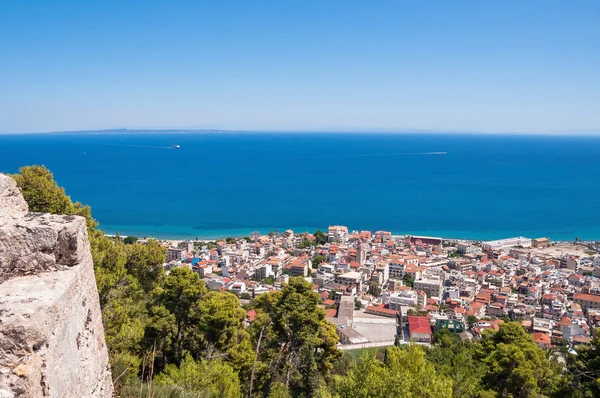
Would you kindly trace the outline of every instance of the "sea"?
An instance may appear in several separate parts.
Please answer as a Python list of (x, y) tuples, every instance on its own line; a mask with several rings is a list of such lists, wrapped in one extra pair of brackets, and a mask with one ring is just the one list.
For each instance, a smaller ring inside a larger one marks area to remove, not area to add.
[(325, 229), (330, 225), (346, 225), (351, 230), (385, 230), (394, 233), (482, 240), (516, 236), (549, 237), (554, 240), (600, 240), (600, 136), (401, 133), (329, 133), (113, 131), (101, 132), (0, 135), (0, 172), (15, 173), (24, 165), (45, 165), (53, 172), (56, 180), (74, 200), (91, 206), (93, 215), (106, 233), (176, 239), (189, 238), (211, 239), (290, 229), (300, 232)]

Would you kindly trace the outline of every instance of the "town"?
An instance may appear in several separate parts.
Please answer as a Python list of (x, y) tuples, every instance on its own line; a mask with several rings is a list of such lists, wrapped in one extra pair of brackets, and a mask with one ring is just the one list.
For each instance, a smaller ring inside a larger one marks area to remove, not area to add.
[[(350, 231), (344, 226), (330, 226), (326, 232), (296, 234), (290, 230), (262, 235), (256, 232), (247, 237), (213, 241), (162, 241), (167, 248), (167, 261), (164, 266), (167, 272), (176, 267), (188, 267), (199, 274), (209, 289), (233, 292), (245, 303), (260, 294), (278, 289), (292, 277), (304, 277), (313, 284), (313, 290), (319, 293), (329, 321), (336, 325), (342, 349), (386, 346), (408, 342), (429, 344), (435, 331), (445, 327), (464, 339), (477, 339), (486, 328), (497, 330), (502, 322), (517, 321), (532, 334), (538, 346), (545, 349), (559, 343), (573, 345), (590, 343), (595, 328), (600, 327), (600, 258), (597, 245), (572, 242), (553, 243), (547, 238), (532, 239), (521, 237), (481, 242), (414, 236), (396, 236), (389, 232)], [(248, 321), (252, 323), (253, 313), (249, 310)]]

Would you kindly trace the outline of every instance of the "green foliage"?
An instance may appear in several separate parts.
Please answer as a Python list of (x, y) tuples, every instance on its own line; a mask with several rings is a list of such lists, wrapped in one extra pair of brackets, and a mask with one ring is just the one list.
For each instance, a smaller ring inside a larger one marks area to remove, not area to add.
[(403, 280), (404, 281), (406, 286), (408, 286), (412, 288), (414, 285), (414, 277), (413, 275), (409, 273), (405, 273)]
[(468, 343), (463, 343), (458, 335), (453, 333), (446, 329), (441, 329), (434, 334), (435, 345), (427, 352), (428, 358), (434, 365), (437, 372), (451, 379), (453, 383), (452, 394), (453, 398), (467, 398), (480, 396), (483, 392), (482, 379), (484, 375), (485, 369), (474, 357), (475, 352), (473, 346)]
[(312, 241), (307, 239), (303, 239), (298, 245), (298, 248), (301, 249), (307, 249), (312, 247), (313, 246), (313, 242)]
[(227, 364), (219, 360), (213, 360), (209, 362), (202, 360), (195, 361), (189, 353), (183, 359), (179, 367), (173, 364), (168, 364), (162, 372), (153, 379), (156, 384), (164, 386), (175, 385), (179, 386), (186, 391), (197, 392), (202, 393), (202, 397), (212, 398), (223, 397), (230, 397), (232, 398), (241, 397), (241, 390), (238, 379), (237, 373)]
[(327, 234), (326, 236), (321, 230), (317, 230), (313, 235), (316, 239), (317, 246), (318, 245), (323, 245), (328, 242)]
[(312, 266), (313, 268), (317, 268), (319, 264), (320, 264), (326, 261), (326, 257), (322, 255), (318, 255), (317, 257), (316, 255), (312, 261)]
[(594, 338), (589, 346), (581, 345), (576, 348), (576, 355), (569, 355), (568, 358), (569, 381), (575, 391), (580, 393), (583, 397), (600, 397), (600, 329), (596, 329)]
[(382, 291), (379, 281), (371, 279), (373, 280), (369, 281), (368, 288), (369, 293), (375, 297), (379, 297), (381, 295)]
[(474, 324), (478, 321), (478, 318), (472, 315), (470, 315), (467, 317), (467, 321), (469, 328), (472, 328)]
[(561, 382), (561, 378), (556, 366), (546, 357), (545, 353), (536, 346), (532, 336), (526, 333), (518, 322), (503, 323), (497, 333), (485, 332), (475, 354), (475, 358), (485, 364), (486, 370), (483, 380), (484, 386), (495, 391), (500, 391), (504, 394), (510, 394), (514, 397), (537, 397), (541, 394), (550, 395), (557, 391)]
[(422, 397), (439, 398), (452, 397), (452, 381), (447, 377), (437, 374), (432, 363), (428, 362), (424, 350), (419, 346), (411, 345), (405, 350), (395, 347), (388, 348), (384, 363), (369, 355), (363, 357), (354, 369), (350, 370), (346, 376), (337, 377), (334, 384), (335, 396), (342, 398), (378, 398), (395, 397), (418, 398)]
[(256, 309), (259, 314), (264, 314), (264, 318), (269, 320), (265, 325), (263, 350), (259, 353), (265, 363), (271, 363), (269, 372), (265, 377), (266, 387), (280, 381), (297, 394), (311, 396), (315, 390), (320, 381), (308, 377), (305, 360), (310, 359), (310, 369), (315, 369), (319, 377), (329, 378), (333, 362), (341, 355), (336, 346), (338, 338), (334, 325), (326, 321), (324, 311), (320, 306), (320, 296), (312, 290), (312, 285), (300, 277), (290, 278), (289, 283), (279, 292), (269, 293), (261, 295), (255, 301)]
[(133, 244), (137, 242), (138, 238), (134, 236), (127, 236), (127, 237), (123, 239), (123, 243), (126, 244)]

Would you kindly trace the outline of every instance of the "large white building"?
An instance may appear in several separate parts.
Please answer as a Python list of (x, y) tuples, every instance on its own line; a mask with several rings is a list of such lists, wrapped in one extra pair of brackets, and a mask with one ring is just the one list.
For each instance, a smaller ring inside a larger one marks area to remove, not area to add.
[(416, 291), (412, 290), (406, 290), (402, 291), (398, 291), (393, 293), (385, 292), (382, 296), (382, 300), (384, 304), (388, 304), (389, 309), (399, 311), (401, 306), (417, 307), (417, 303), (418, 295)]
[(424, 291), (428, 297), (442, 297), (443, 289), (443, 282), (441, 278), (434, 276), (429, 277), (431, 278), (425, 279), (418, 279), (414, 281), (414, 287), (413, 285), (414, 290), (419, 291)]
[(358, 284), (362, 278), (362, 274), (358, 272), (347, 272), (336, 276), (335, 280), (337, 283), (346, 284)]
[(511, 247), (520, 246), (526, 248), (530, 248), (532, 245), (532, 241), (530, 238), (520, 237), (516, 237), (514, 238), (510, 238), (492, 241), (482, 242), (481, 246), (483, 250), (487, 252), (506, 249)]
[(328, 240), (331, 242), (344, 242), (347, 240), (348, 234), (348, 228), (345, 226), (329, 226), (328, 229)]

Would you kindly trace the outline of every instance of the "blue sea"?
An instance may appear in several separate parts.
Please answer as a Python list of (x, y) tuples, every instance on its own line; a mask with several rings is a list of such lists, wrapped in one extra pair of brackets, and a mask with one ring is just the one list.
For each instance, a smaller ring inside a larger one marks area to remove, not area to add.
[(219, 132), (178, 133), (158, 132), (121, 132), (117, 133), (75, 133), (0, 135), (0, 172), (15, 173), (22, 165), (45, 164), (73, 199), (91, 205), (94, 216), (107, 233), (175, 238), (211, 238), (246, 235), (255, 230), (265, 233), (274, 230), (314, 231), (336, 223), (357, 230), (387, 230), (391, 232), (474, 239), (489, 239), (521, 235), (529, 237), (548, 236), (555, 240), (590, 239), (600, 240), (600, 137), (435, 134), (249, 133)]

